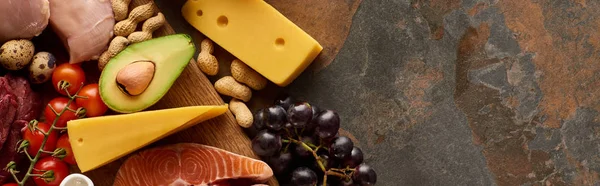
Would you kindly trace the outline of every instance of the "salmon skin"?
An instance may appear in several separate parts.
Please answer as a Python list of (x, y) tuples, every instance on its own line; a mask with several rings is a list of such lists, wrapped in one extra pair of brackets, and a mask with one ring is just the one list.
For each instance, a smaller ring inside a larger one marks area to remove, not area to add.
[(180, 143), (150, 149), (139, 152), (129, 157), (121, 167), (118, 172), (113, 186), (184, 186), (193, 185), (206, 186), (212, 183), (220, 180), (244, 178), (253, 180), (257, 182), (263, 183), (273, 176), (273, 171), (265, 162), (240, 155), (214, 147), (192, 143)]

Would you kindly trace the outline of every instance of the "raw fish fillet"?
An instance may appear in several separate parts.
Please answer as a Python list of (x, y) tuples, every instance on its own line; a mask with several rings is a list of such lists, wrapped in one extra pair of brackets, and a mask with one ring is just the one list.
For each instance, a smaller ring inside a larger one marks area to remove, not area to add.
[(39, 35), (47, 26), (50, 15), (49, 4), (48, 0), (0, 0), (0, 43), (14, 39), (28, 39)]
[(50, 24), (52, 28), (61, 39), (68, 51), (70, 56), (69, 63), (78, 63), (90, 60), (95, 60), (108, 48), (108, 44), (113, 35), (113, 27), (115, 22), (110, 0), (50, 0)]
[(213, 147), (191, 143), (180, 143), (146, 150), (133, 155), (125, 161), (118, 172), (113, 186), (128, 186), (132, 185), (141, 186), (186, 185), (196, 185), (205, 186), (216, 181), (227, 179), (245, 178), (254, 180), (258, 182), (264, 182), (273, 176), (271, 168), (265, 163), (261, 161), (246, 157)]

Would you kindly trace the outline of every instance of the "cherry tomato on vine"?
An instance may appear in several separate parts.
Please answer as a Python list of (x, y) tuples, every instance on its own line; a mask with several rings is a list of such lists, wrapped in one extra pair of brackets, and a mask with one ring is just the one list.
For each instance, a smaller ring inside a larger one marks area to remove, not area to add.
[(76, 101), (77, 105), (85, 108), (86, 110), (86, 115), (87, 117), (91, 117), (102, 116), (109, 109), (106, 105), (102, 100), (99, 93), (99, 89), (98, 84), (88, 84), (83, 87), (80, 91), (78, 95), (87, 98), (77, 98)]
[[(68, 99), (64, 97), (58, 97), (53, 99), (52, 99), (46, 107), (44, 111), (44, 115), (46, 119), (47, 122), (50, 123), (54, 122), (54, 121), (57, 116), (52, 110), (53, 108), (55, 112), (59, 114), (61, 113), (61, 111), (65, 109), (67, 104), (68, 104), (69, 99)], [(79, 107), (74, 100), (69, 106), (69, 110), (66, 110), (60, 117), (55, 125), (57, 127), (66, 127), (66, 123), (71, 120), (75, 119), (79, 118), (78, 117), (75, 112)]]
[[(33, 129), (28, 126), (23, 131), (23, 139), (28, 141), (29, 145), (26, 150), (32, 158), (35, 156), (40, 148), (45, 137), (44, 133), (48, 132), (51, 126), (50, 124), (39, 122), (37, 125), (38, 130)], [(56, 130), (53, 131), (49, 136), (44, 146), (43, 150), (51, 152), (54, 151), (57, 143), (58, 134)], [(49, 156), (51, 154), (45, 153), (41, 153), (41, 157)]]
[(5, 184), (1, 185), (3, 186), (18, 186), (18, 184), (16, 183), (7, 183)]
[(38, 186), (59, 186), (63, 179), (69, 175), (69, 170), (67, 164), (63, 161), (57, 158), (53, 157), (45, 157), (37, 162), (34, 166), (33, 174), (39, 174), (43, 175), (46, 171), (50, 171), (54, 172), (50, 178), (33, 177), (34, 182)]
[(70, 95), (76, 94), (76, 92), (86, 80), (84, 71), (79, 65), (64, 63), (58, 66), (57, 66), (52, 75), (52, 82), (54, 87), (56, 91), (63, 95), (67, 95), (65, 91), (58, 86), (59, 81), (64, 81), (68, 82), (70, 86), (67, 89)]
[(56, 146), (56, 148), (61, 148), (65, 149), (66, 153), (66, 155), (62, 160), (71, 165), (75, 165), (77, 164), (73, 154), (71, 146), (69, 142), (69, 139), (68, 134), (65, 133), (59, 137)]

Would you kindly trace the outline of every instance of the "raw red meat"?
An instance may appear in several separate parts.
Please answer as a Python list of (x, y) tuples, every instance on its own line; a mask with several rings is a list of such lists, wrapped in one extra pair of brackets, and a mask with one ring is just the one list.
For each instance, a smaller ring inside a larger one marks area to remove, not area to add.
[(15, 76), (8, 73), (5, 77), (8, 81), (13, 93), (17, 98), (18, 109), (16, 119), (14, 120), (22, 120), (29, 121), (35, 119), (40, 115), (41, 109), (41, 99), (40, 95), (32, 90), (29, 83), (26, 78), (19, 76)]
[(17, 162), (22, 158), (21, 154), (16, 153), (17, 142), (21, 139), (21, 129), (31, 120), (37, 118), (37, 117), (41, 111), (41, 98), (37, 93), (33, 92), (27, 79), (8, 74), (4, 77), (0, 77), (0, 184), (4, 183), (11, 175), (3, 168), (11, 161)]
[[(6, 141), (16, 114), (17, 104), (15, 100), (15, 97), (11, 94), (5, 94), (4, 96), (0, 97), (0, 152), (3, 148), (3, 145), (5, 141)], [(0, 84), (1, 86), (1, 81)]]
[(253, 180), (257, 182), (264, 182), (273, 176), (271, 168), (264, 162), (236, 154), (217, 148), (198, 144), (188, 143), (180, 143), (146, 150), (133, 155), (122, 165), (118, 172), (113, 186), (123, 186), (136, 185), (140, 186), (181, 185), (196, 185), (205, 186), (213, 182), (228, 179), (244, 178)]
[(10, 88), (10, 83), (7, 81), (9, 80), (4, 77), (0, 77), (0, 96), (2, 96), (8, 94), (12, 94), (13, 91), (11, 87)]
[(0, 165), (3, 169), (0, 169), (0, 184), (6, 181), (11, 178), (10, 173), (4, 170), (4, 168), (10, 161), (14, 161), (18, 163), (22, 159), (22, 155), (16, 153), (15, 150), (17, 146), (17, 142), (21, 139), (21, 131), (25, 126), (28, 122), (22, 120), (18, 120), (12, 124), (8, 138), (4, 145), (3, 150), (0, 151)]

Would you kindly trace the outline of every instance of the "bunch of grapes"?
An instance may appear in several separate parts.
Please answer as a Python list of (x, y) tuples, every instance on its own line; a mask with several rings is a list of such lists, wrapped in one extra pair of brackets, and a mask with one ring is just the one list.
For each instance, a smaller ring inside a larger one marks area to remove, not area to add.
[(284, 185), (309, 186), (338, 186), (370, 186), (376, 183), (376, 173), (371, 167), (363, 162), (363, 153), (360, 148), (354, 146), (353, 142), (347, 137), (339, 136), (340, 120), (339, 115), (333, 110), (321, 110), (315, 106), (305, 102), (295, 102), (292, 97), (287, 96), (281, 99), (277, 99), (274, 105), (267, 108), (260, 109), (254, 113), (254, 128), (258, 131), (252, 141), (252, 147), (255, 153), (262, 157), (271, 167), (279, 181)]

